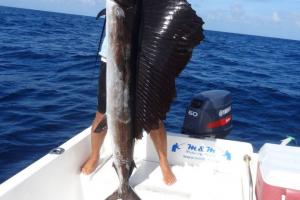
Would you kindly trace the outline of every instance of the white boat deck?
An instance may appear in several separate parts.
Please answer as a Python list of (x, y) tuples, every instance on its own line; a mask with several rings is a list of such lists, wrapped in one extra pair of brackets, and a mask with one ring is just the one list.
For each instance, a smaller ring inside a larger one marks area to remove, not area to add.
[[(168, 158), (178, 182), (173, 185), (168, 186), (164, 184), (158, 162), (157, 156), (151, 140), (146, 137), (141, 141), (137, 142), (135, 149), (135, 160), (137, 167), (134, 171), (130, 179), (130, 184), (142, 200), (187, 200), (191, 199), (212, 200), (249, 200), (249, 178), (246, 164), (243, 159), (244, 155), (250, 155), (252, 158), (252, 166), (253, 178), (255, 177), (256, 163), (256, 156), (253, 152), (251, 144), (225, 140), (203, 140), (190, 138), (180, 135), (174, 135), (170, 134), (168, 137)], [(66, 151), (60, 155), (55, 155), (49, 154), (44, 157), (4, 183), (0, 185), (0, 200), (99, 200), (104, 199), (116, 190), (118, 186), (118, 178), (112, 164), (110, 141), (106, 140), (101, 153), (102, 157), (101, 163), (94, 173), (88, 176), (80, 174), (80, 168), (89, 155), (90, 147), (90, 139), (89, 128), (61, 146)]]
[[(172, 169), (177, 178), (177, 182), (173, 186), (168, 186), (163, 183), (159, 166), (157, 162), (141, 161), (137, 163), (137, 167), (130, 180), (130, 184), (142, 200), (165, 200), (169, 199), (176, 200), (204, 199), (209, 200), (218, 200), (222, 199), (239, 200), (243, 199), (241, 179), (240, 175), (229, 173), (223, 173), (219, 171), (211, 170), (204, 166), (200, 167), (178, 166), (173, 166)], [(85, 199), (90, 200), (95, 200), (104, 199), (114, 192), (118, 186), (118, 178), (112, 166), (111, 160), (100, 170), (91, 176), (81, 176)]]
[[(205, 146), (204, 151), (209, 144), (214, 144), (217, 152), (216, 141), (205, 141), (197, 139), (185, 138), (187, 137), (179, 138), (175, 135), (168, 135), (169, 149), (169, 159), (172, 164), (172, 169), (177, 179), (176, 184), (169, 186), (164, 184), (154, 148), (150, 140), (138, 142), (135, 149), (135, 160), (137, 167), (134, 171), (130, 179), (130, 184), (142, 200), (194, 200), (198, 199), (209, 200), (239, 200), (248, 199), (249, 194), (248, 181), (246, 171), (246, 166), (243, 160), (237, 161), (242, 154), (252, 154), (252, 147), (245, 143), (233, 142), (221, 140), (220, 148), (225, 148), (226, 145), (231, 145), (228, 149), (238, 148), (239, 152), (231, 153), (231, 156), (236, 156), (236, 158), (225, 159), (224, 154), (225, 150), (218, 156), (215, 151), (215, 157), (208, 155), (201, 155), (211, 160), (196, 161), (192, 158), (187, 159), (182, 162), (178, 162), (179, 158), (176, 156), (183, 156), (187, 152), (172, 152), (172, 144), (177, 142), (180, 138), (182, 151), (184, 147), (184, 143), (187, 145), (191, 143), (198, 147)], [(118, 187), (118, 178), (112, 164), (112, 157), (108, 156), (103, 163), (91, 176), (81, 175), (81, 180), (84, 198), (86, 200), (95, 200), (104, 199), (114, 192)], [(195, 158), (200, 155), (195, 153), (191, 155)], [(197, 152), (197, 147), (192, 150)]]

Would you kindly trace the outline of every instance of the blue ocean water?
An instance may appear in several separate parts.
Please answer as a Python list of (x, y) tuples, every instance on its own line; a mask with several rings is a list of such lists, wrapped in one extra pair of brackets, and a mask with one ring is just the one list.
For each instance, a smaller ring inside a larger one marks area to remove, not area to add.
[[(102, 21), (97, 21), (91, 17), (55, 13), (20, 9), (4, 7), (0, 7), (0, 183), (24, 168), (90, 125), (96, 108), (96, 102), (98, 67), (95, 63), (95, 58)], [(278, 143), (288, 135), (293, 136), (300, 142), (300, 41), (278, 39), (209, 31), (205, 31), (206, 38), (202, 45), (195, 49), (191, 61), (177, 80), (177, 98), (174, 102), (165, 123), (168, 130), (174, 132), (180, 132), (186, 107), (193, 96), (202, 91), (214, 89), (223, 89), (231, 91), (233, 96), (233, 119), (234, 129), (228, 138), (252, 143), (256, 150), (265, 142)]]

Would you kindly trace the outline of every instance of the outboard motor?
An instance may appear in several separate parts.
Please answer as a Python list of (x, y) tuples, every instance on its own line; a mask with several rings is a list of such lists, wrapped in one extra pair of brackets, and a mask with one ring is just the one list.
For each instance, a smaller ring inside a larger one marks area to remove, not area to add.
[(231, 95), (229, 91), (221, 90), (213, 90), (209, 91), (206, 91), (199, 94), (194, 97), (186, 111), (184, 122), (182, 129), (182, 133), (188, 135), (192, 137), (200, 137), (198, 138), (210, 137), (223, 138), (227, 136), (232, 129), (232, 117), (231, 106), (232, 102)]

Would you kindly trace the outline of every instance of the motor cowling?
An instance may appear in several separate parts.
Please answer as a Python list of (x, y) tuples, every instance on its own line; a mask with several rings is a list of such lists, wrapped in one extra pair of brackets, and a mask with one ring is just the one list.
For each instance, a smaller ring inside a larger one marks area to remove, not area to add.
[(224, 138), (229, 134), (232, 129), (232, 100), (230, 91), (220, 90), (210, 90), (198, 94), (191, 100), (190, 104), (187, 109), (186, 112), (182, 129), (182, 133), (188, 135), (192, 137), (200, 137), (198, 138), (209, 137)]

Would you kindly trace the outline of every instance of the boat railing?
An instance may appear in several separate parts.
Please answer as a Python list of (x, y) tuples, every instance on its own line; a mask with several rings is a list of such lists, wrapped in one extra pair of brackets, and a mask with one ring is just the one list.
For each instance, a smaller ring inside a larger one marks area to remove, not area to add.
[(251, 157), (249, 155), (245, 155), (244, 158), (245, 163), (246, 161), (248, 175), (249, 185), (249, 200), (253, 200), (253, 183), (251, 169), (250, 165)]

